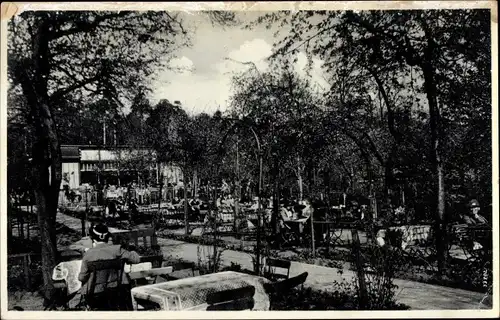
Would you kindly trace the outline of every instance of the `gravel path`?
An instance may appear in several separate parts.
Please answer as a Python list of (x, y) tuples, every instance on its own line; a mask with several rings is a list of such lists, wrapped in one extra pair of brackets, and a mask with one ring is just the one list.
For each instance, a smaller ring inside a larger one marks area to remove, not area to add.
[[(480, 293), (411, 281), (396, 279), (394, 283), (398, 286), (397, 301), (411, 307), (412, 310), (450, 310), (487, 308), (480, 304), (484, 295)], [(332, 282), (337, 281), (351, 281), (354, 277), (354, 273), (349, 270), (343, 270), (341, 275), (338, 269), (296, 262), (292, 262), (290, 272), (290, 276), (295, 276), (303, 272), (308, 272), (308, 276), (305, 285), (320, 289), (328, 290), (333, 288)], [(175, 257), (194, 262), (198, 262), (198, 247), (205, 252), (210, 252), (210, 247), (169, 239), (159, 238), (158, 242), (161, 247), (164, 254)], [(248, 253), (230, 250), (225, 250), (222, 255), (222, 263), (225, 267), (231, 265), (231, 262), (238, 263), (242, 268), (252, 270), (253, 266), (251, 257)], [(82, 229), (80, 220), (58, 212), (57, 221), (64, 224), (69, 227), (78, 230)], [(110, 228), (110, 232), (121, 231), (114, 228)]]

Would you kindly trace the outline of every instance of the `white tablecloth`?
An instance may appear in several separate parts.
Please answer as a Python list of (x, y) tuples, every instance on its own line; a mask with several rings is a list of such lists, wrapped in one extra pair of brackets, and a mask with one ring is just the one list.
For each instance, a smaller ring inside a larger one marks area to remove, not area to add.
[[(401, 231), (403, 235), (402, 238), (402, 247), (403, 249), (410, 245), (414, 245), (418, 241), (423, 241), (428, 240), (431, 233), (431, 225), (405, 225), (403, 226), (391, 227), (388, 229), (394, 231), (398, 230)], [(386, 231), (387, 230), (383, 229), (378, 231), (377, 235), (377, 239), (381, 239), (386, 237)]]
[(270, 306), (269, 298), (263, 289), (263, 284), (269, 282), (266, 278), (230, 271), (216, 273), (149, 285), (133, 288), (131, 292), (134, 309), (138, 310), (138, 304), (136, 298), (154, 302), (159, 304), (162, 310), (206, 310), (207, 305), (206, 302), (207, 294), (214, 292), (225, 290), (235, 289), (250, 285), (255, 286), (255, 293), (254, 298), (255, 304), (253, 310), (259, 310), (264, 311), (269, 310)]

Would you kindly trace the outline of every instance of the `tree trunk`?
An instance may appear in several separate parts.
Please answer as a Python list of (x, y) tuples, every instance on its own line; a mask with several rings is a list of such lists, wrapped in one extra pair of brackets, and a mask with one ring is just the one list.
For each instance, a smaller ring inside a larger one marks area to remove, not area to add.
[(193, 171), (193, 189), (192, 198), (196, 198), (198, 192), (198, 184), (197, 171), (196, 167)]
[[(188, 204), (187, 185), (187, 181), (184, 181), (184, 210), (185, 234), (188, 235), (189, 233), (189, 225), (188, 208)], [(185, 168), (184, 170), (185, 174), (184, 175), (185, 177), (189, 176), (187, 175), (187, 171)]]
[(33, 160), (32, 164), (33, 176), (32, 184), (34, 191), (37, 207), (38, 222), (41, 245), (42, 271), (46, 298), (50, 298), (53, 292), (52, 273), (56, 263), (57, 255), (55, 226), (59, 194), (62, 177), (62, 156), (56, 127), (49, 102), (47, 79), (50, 72), (50, 66), (48, 62), (49, 50), (49, 25), (41, 16), (33, 26), (33, 51), (32, 55), (33, 67), (33, 72), (28, 73), (29, 68), (21, 64), (13, 67), (14, 74), (21, 86), (30, 110), (31, 122), (35, 133), (33, 147)]
[[(432, 152), (432, 157), (434, 164), (434, 170), (437, 180), (437, 187), (436, 230), (436, 245), (438, 261), (438, 269), (441, 275), (446, 267), (447, 257), (448, 252), (446, 252), (447, 244), (447, 236), (445, 220), (445, 197), (444, 174), (444, 170), (441, 157), (440, 142), (440, 114), (437, 99), (437, 92), (434, 75), (434, 70), (428, 57), (426, 62), (423, 63), (424, 87), (429, 105)], [(426, 55), (431, 55), (432, 53), (427, 52)], [(432, 52), (432, 47), (427, 50)]]
[(303, 199), (303, 180), (300, 160), (300, 156), (297, 156), (297, 178), (299, 193), (299, 199), (297, 200), (302, 201)]
[[(38, 223), (40, 235), (43, 279), (46, 293), (50, 298), (52, 290), (52, 271), (56, 264), (57, 255), (55, 226), (60, 185), (61, 181), (61, 156), (60, 147), (55, 130), (55, 125), (51, 119), (50, 112), (45, 119), (43, 124), (44, 128), (48, 132), (47, 137), (40, 133), (34, 145), (33, 157), (34, 167), (34, 175), (33, 184), (37, 207)], [(47, 105), (41, 104), (40, 109), (48, 110)], [(48, 165), (50, 163), (50, 171)], [(50, 152), (50, 159), (48, 154)]]
[(385, 179), (384, 188), (384, 192), (386, 200), (387, 202), (392, 197), (394, 182), (393, 167), (394, 169), (393, 155), (396, 150), (396, 144), (392, 144), (392, 149), (386, 160), (384, 168), (384, 181)]
[(273, 210), (271, 219), (272, 231), (273, 235), (277, 233), (277, 223), (279, 212), (279, 202), (280, 198), (279, 181), (279, 163), (277, 158), (275, 156), (273, 167), (273, 176), (274, 182), (273, 187), (274, 185), (273, 198)]

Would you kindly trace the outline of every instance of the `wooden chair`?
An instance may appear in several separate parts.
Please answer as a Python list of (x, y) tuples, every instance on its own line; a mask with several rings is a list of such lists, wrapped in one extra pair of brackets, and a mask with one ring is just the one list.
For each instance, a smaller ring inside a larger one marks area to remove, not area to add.
[(163, 264), (163, 255), (154, 255), (152, 256), (143, 256), (140, 258), (140, 262), (143, 263), (147, 262), (151, 262), (153, 268), (158, 268), (163, 267), (162, 262)]
[[(122, 280), (124, 267), (124, 262), (120, 259), (113, 259), (109, 260), (93, 261), (88, 263), (88, 269), (91, 274), (88, 283), (86, 283), (87, 289), (82, 295), (82, 298), (86, 308), (92, 310), (120, 310), (128, 308), (128, 304), (125, 304), (127, 297), (130, 298), (124, 291), (122, 284)], [(104, 291), (97, 293), (95, 291), (97, 286), (101, 286), (102, 284), (104, 287)], [(111, 283), (116, 283), (116, 286), (108, 287)]]
[(274, 296), (276, 296), (288, 293), (292, 289), (300, 285), (303, 289), (303, 285), (307, 278), (308, 274), (309, 273), (305, 272), (295, 277), (284, 280), (272, 283), (267, 283), (263, 285), (265, 292), (269, 295), (270, 303)]
[(68, 296), (68, 288), (66, 283), (63, 279), (58, 281), (53, 281), (53, 289), (52, 293), (48, 299), (49, 300), (47, 304), (44, 308), (44, 311), (50, 311), (57, 310), (60, 308), (63, 310), (69, 310), (69, 302), (75, 295)]
[(255, 293), (255, 286), (247, 286), (240, 288), (221, 291), (208, 294), (206, 301), (208, 305), (207, 311), (240, 310), (251, 310), (254, 306), (254, 301), (253, 297)]
[[(267, 259), (266, 260), (266, 267), (265, 276), (269, 278), (274, 281), (276, 281), (279, 279), (288, 279), (290, 270), (291, 262), (289, 261), (277, 259), (269, 258)], [(286, 269), (286, 275), (284, 274), (276, 273), (276, 268)]]
[(155, 250), (159, 250), (160, 248), (158, 245), (156, 233), (155, 233), (154, 229), (138, 229), (136, 230), (132, 230), (128, 232), (120, 232), (112, 234), (114, 244), (128, 244), (132, 243), (137, 249), (139, 246), (139, 241), (142, 237), (143, 248), (150, 248)]

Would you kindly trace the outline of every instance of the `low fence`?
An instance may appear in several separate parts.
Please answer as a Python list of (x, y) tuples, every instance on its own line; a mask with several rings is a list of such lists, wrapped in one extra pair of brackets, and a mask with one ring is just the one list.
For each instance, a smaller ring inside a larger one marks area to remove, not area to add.
[(17, 206), (8, 208), (8, 234), (15, 236), (23, 240), (29, 240), (35, 235), (37, 235), (38, 231), (37, 217), (33, 204), (28, 206)]
[(30, 291), (36, 290), (39, 285), (41, 285), (42, 278), (41, 271), (41, 256), (37, 253), (22, 253), (18, 254), (8, 254), (8, 282), (7, 284), (9, 289), (13, 289), (20, 290), (24, 289)]

